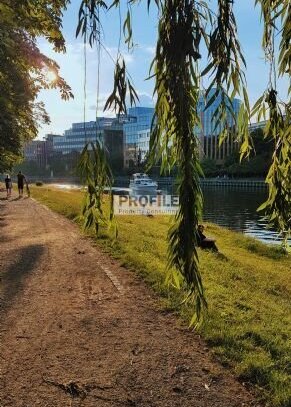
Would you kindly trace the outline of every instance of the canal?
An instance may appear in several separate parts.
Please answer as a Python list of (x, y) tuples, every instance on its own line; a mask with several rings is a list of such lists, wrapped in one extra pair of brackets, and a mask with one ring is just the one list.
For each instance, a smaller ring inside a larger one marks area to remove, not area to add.
[[(280, 244), (282, 240), (278, 233), (273, 229), (269, 227), (262, 213), (257, 211), (258, 207), (267, 199), (267, 188), (260, 188), (240, 185), (232, 186), (234, 185), (227, 186), (219, 185), (203, 184), (202, 188), (204, 200), (203, 221), (208, 221), (233, 230), (238, 231), (255, 238), (265, 243)], [(172, 194), (175, 190), (172, 185), (161, 186), (162, 192)]]
[(257, 190), (244, 188), (240, 189), (228, 187), (224, 188), (210, 187), (203, 187), (204, 201), (204, 220), (215, 223), (233, 230), (239, 231), (245, 234), (256, 238), (266, 243), (280, 244), (281, 240), (279, 235), (273, 230), (267, 228), (267, 221), (263, 218), (262, 213), (256, 210), (267, 198), (267, 191), (260, 189)]

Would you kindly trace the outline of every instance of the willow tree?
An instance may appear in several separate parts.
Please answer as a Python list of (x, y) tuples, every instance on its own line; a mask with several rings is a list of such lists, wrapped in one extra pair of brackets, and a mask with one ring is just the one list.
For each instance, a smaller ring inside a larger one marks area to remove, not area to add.
[[(201, 126), (200, 117), (198, 113), (198, 99), (202, 88), (201, 83), (203, 77), (208, 78), (209, 86), (205, 89), (206, 109), (220, 97), (221, 102), (213, 117), (214, 127), (220, 129), (220, 143), (228, 136), (227, 114), (231, 114), (236, 122), (237, 140), (240, 144), (241, 159), (248, 157), (252, 147), (248, 126), (252, 117), (267, 120), (263, 137), (274, 139), (274, 147), (272, 162), (266, 179), (269, 189), (268, 199), (262, 206), (268, 216), (269, 221), (284, 235), (285, 241), (290, 234), (291, 198), (291, 147), (290, 102), (285, 102), (280, 99), (276, 86), (278, 77), (287, 76), (290, 84), (290, 64), (291, 58), (290, 47), (291, 23), (290, 2), (286, 0), (256, 0), (254, 6), (260, 7), (264, 30), (263, 34), (262, 45), (266, 61), (270, 68), (269, 80), (263, 94), (251, 109), (248, 97), (245, 76), (246, 63), (240, 46), (232, 0), (219, 0), (215, 2), (194, 0), (147, 0), (147, 6), (157, 8), (159, 17), (158, 34), (155, 56), (150, 67), (150, 74), (155, 80), (154, 92), (157, 98), (150, 142), (150, 163), (162, 161), (162, 171), (167, 171), (175, 165), (178, 169), (178, 192), (180, 200), (180, 209), (168, 234), (168, 252), (169, 268), (173, 283), (184, 280), (189, 290), (189, 297), (195, 300), (198, 318), (206, 302), (201, 277), (198, 266), (197, 243), (197, 228), (202, 209), (202, 194), (199, 184), (199, 178), (202, 174), (199, 162), (198, 141), (194, 130)], [(102, 43), (101, 32), (101, 10), (108, 13), (113, 8), (118, 8), (125, 43), (129, 49), (133, 48), (133, 39), (132, 14), (141, 1), (135, 0), (126, 0), (127, 12), (123, 18), (120, 0), (109, 1), (95, 0), (82, 0), (80, 7), (77, 34), (81, 33), (84, 37), (84, 41)], [(105, 106), (114, 107), (117, 113), (126, 113), (126, 98), (135, 103), (135, 93), (130, 81), (122, 55), (118, 46), (113, 90)], [(236, 117), (232, 108), (232, 102), (235, 97), (240, 97), (243, 101), (238, 117)], [(201, 55), (205, 48), (208, 54), (207, 63), (203, 65)], [(278, 58), (276, 54), (275, 37), (280, 39)], [(289, 86), (288, 96), (291, 90)]]
[[(56, 51), (65, 51), (65, 42), (61, 30), (62, 13), (68, 2), (67, 0), (26, 0), (20, 2), (16, 0), (1, 0), (0, 5), (0, 172), (10, 169), (22, 154), (23, 143), (37, 137), (39, 124), (43, 122), (48, 123), (49, 118), (42, 103), (36, 100), (40, 89), (59, 88), (62, 97), (66, 99), (72, 96), (70, 89), (66, 83), (59, 75), (59, 67), (55, 62), (41, 53), (37, 45), (37, 38), (44, 37), (51, 43)], [(47, 72), (54, 72), (55, 79), (51, 80)]]
[[(252, 143), (247, 129), (251, 118), (266, 119), (265, 138), (272, 138), (275, 146), (271, 165), (266, 180), (269, 187), (269, 196), (263, 207), (271, 222), (286, 238), (290, 232), (291, 137), (290, 114), (290, 103), (281, 100), (277, 90), (277, 79), (286, 75), (290, 83), (290, 48), (291, 18), (289, 0), (254, 0), (254, 5), (260, 8), (264, 28), (262, 46), (270, 72), (266, 90), (251, 109), (248, 99), (244, 71), (246, 66), (239, 42), (232, 0), (154, 0), (147, 0), (147, 6), (157, 8), (159, 17), (156, 53), (150, 68), (150, 74), (155, 80), (155, 92), (157, 100), (150, 144), (150, 162), (162, 161), (162, 171), (167, 171), (175, 165), (178, 169), (178, 190), (180, 198), (180, 209), (175, 218), (175, 223), (169, 231), (169, 267), (173, 283), (181, 279), (185, 281), (189, 290), (189, 297), (196, 300), (198, 316), (206, 303), (198, 263), (196, 234), (198, 221), (202, 210), (202, 195), (199, 185), (200, 168), (198, 154), (198, 142), (193, 130), (201, 125), (197, 104), (203, 76), (209, 79), (209, 86), (206, 91), (207, 108), (219, 98), (221, 102), (214, 115), (215, 126), (221, 130), (220, 141), (228, 136), (227, 114), (231, 114), (236, 121), (231, 102), (236, 96), (244, 100), (237, 121), (237, 138), (241, 146), (241, 159), (249, 155)], [(43, 105), (36, 102), (36, 98), (41, 88), (59, 87), (65, 99), (71, 96), (70, 90), (61, 77), (49, 83), (45, 70), (52, 70), (58, 74), (58, 65), (39, 51), (36, 40), (41, 35), (50, 41), (58, 52), (66, 50), (61, 30), (62, 14), (70, 0), (2, 0), (0, 4), (0, 163), (2, 170), (13, 162), (19, 154), (22, 143), (36, 136), (39, 122), (49, 120)], [(77, 35), (83, 35), (85, 42), (102, 46), (101, 16), (115, 8), (119, 9), (120, 23), (123, 28), (124, 41), (129, 49), (134, 48), (132, 20), (132, 14), (141, 0), (125, 0), (126, 12), (122, 17), (121, 0), (81, 0)], [(128, 97), (133, 105), (137, 98), (121, 53), (119, 37), (113, 89), (106, 104), (106, 108), (114, 108), (117, 113), (126, 113), (126, 101)], [(105, 154), (96, 158), (100, 165), (94, 166), (84, 160), (86, 168), (94, 168), (95, 175), (85, 177), (96, 186), (92, 177), (111, 181), (110, 171), (105, 162)], [(100, 192), (95, 190), (92, 202), (99, 204)], [(206, 48), (208, 55), (207, 64), (203, 64), (201, 54)], [(278, 57), (276, 50), (275, 37), (279, 44)], [(98, 218), (103, 214), (98, 210), (94, 212)], [(98, 173), (99, 169), (107, 173), (103, 176)], [(210, 92), (215, 87), (216, 93)]]

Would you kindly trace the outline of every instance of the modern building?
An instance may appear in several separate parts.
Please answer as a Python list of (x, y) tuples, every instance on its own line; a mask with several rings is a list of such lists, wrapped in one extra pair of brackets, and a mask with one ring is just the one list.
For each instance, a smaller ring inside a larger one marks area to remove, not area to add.
[[(219, 145), (219, 135), (222, 129), (222, 124), (216, 127), (213, 118), (214, 113), (221, 103), (221, 97), (219, 94), (213, 104), (206, 109), (205, 108), (209, 99), (213, 96), (215, 89), (213, 89), (208, 96), (207, 101), (203, 92), (199, 98), (198, 109), (201, 119), (201, 127), (194, 130), (198, 137), (200, 142), (200, 157), (213, 159), (218, 162), (221, 162), (234, 151), (239, 148), (235, 135), (236, 131), (235, 126), (235, 120), (231, 114), (227, 112), (226, 120), (229, 131), (229, 135), (221, 145)], [(129, 116), (130, 120), (124, 124), (124, 167), (132, 167), (139, 163), (144, 161), (149, 149), (149, 145), (151, 126), (154, 113), (154, 108), (136, 107), (129, 109)], [(237, 118), (241, 104), (241, 100), (234, 99), (232, 103), (234, 114)]]
[(86, 143), (91, 141), (94, 142), (97, 140), (103, 143), (104, 133), (105, 131), (110, 129), (112, 131), (122, 131), (122, 124), (115, 118), (107, 118), (101, 117), (94, 121), (77, 123), (73, 123), (71, 129), (65, 130), (64, 135), (53, 139), (53, 148), (55, 152), (60, 152), (63, 154), (67, 154), (73, 152), (81, 152), (83, 149)]
[(38, 140), (34, 140), (25, 144), (24, 147), (23, 151), (25, 160), (29, 161), (33, 161), (38, 162), (39, 160), (39, 156), (41, 155), (42, 145), (45, 142)]
[[(225, 160), (225, 158), (239, 148), (239, 144), (236, 140), (236, 131), (235, 120), (231, 113), (227, 110), (226, 119), (227, 126), (229, 130), (229, 134), (225, 140), (219, 146), (219, 135), (222, 130), (222, 124), (219, 124), (216, 128), (214, 117), (216, 111), (219, 107), (221, 103), (221, 95), (218, 95), (212, 104), (206, 109), (205, 108), (208, 102), (215, 92), (214, 88), (206, 98), (204, 93), (201, 94), (198, 104), (198, 110), (201, 120), (201, 128), (197, 128), (196, 132), (199, 138), (200, 144), (200, 155), (201, 159), (206, 158), (212, 159), (217, 162), (221, 162)], [(240, 108), (242, 102), (238, 99), (234, 99), (232, 102), (232, 109), (237, 119)]]
[(24, 157), (26, 161), (33, 161), (37, 163), (38, 167), (42, 168), (46, 168), (48, 164), (50, 157), (54, 154), (53, 145), (53, 140), (60, 137), (59, 135), (47, 134), (43, 140), (34, 140), (25, 144), (23, 150)]
[(149, 150), (149, 145), (150, 133), (151, 125), (154, 114), (154, 108), (144, 107), (136, 107), (128, 109), (128, 121), (123, 125), (124, 137), (124, 166), (128, 168), (136, 165), (140, 162), (143, 162)]
[(249, 126), (249, 131), (250, 133), (255, 130), (260, 129), (264, 130), (263, 129), (265, 128), (267, 121), (265, 120), (263, 121), (258, 122), (254, 123), (251, 123)]
[(127, 117), (122, 115), (114, 118), (104, 117), (97, 118), (96, 121), (92, 121), (83, 123), (73, 123), (71, 128), (65, 131), (64, 135), (53, 139), (53, 146), (54, 152), (58, 152), (62, 154), (68, 154), (74, 152), (81, 152), (87, 142), (94, 142), (97, 140), (104, 145), (108, 153), (111, 162), (118, 166), (123, 167), (123, 124), (127, 121)]
[[(80, 153), (87, 142), (94, 142), (97, 140), (103, 144), (108, 152), (111, 164), (119, 168), (124, 167), (134, 167), (140, 163), (144, 162), (149, 151), (149, 146), (151, 127), (154, 115), (155, 109), (148, 107), (134, 107), (128, 109), (128, 115), (124, 115), (113, 117), (101, 117), (93, 121), (83, 123), (73, 123), (71, 128), (65, 131), (63, 136), (55, 135), (51, 134), (47, 135), (44, 141), (34, 141), (28, 144), (25, 148), (25, 155), (28, 160), (36, 160), (42, 168), (47, 166), (49, 157), (53, 155), (63, 155), (75, 152)], [(209, 99), (213, 96), (215, 89), (213, 89), (208, 96), (206, 101), (205, 93), (201, 93), (198, 105), (198, 109), (201, 119), (201, 127), (193, 129), (200, 142), (200, 154), (201, 158), (209, 158), (218, 162), (222, 161), (235, 150), (239, 148), (235, 135), (236, 131), (235, 126), (235, 119), (228, 111), (226, 119), (227, 125), (229, 129), (229, 137), (219, 146), (219, 135), (223, 126), (220, 125), (216, 127), (213, 118), (214, 113), (221, 103), (221, 98), (219, 94), (213, 104), (206, 109), (205, 108)], [(235, 116), (238, 115), (241, 103), (239, 99), (233, 99), (232, 106)]]

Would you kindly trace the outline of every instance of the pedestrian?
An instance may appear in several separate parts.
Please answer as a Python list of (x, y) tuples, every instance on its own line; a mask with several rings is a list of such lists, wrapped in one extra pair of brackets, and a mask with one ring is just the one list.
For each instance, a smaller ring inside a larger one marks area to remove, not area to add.
[(7, 174), (5, 179), (5, 183), (7, 194), (7, 200), (11, 195), (12, 185), (12, 181), (10, 176), (11, 175)]
[(26, 182), (26, 177), (22, 173), (20, 170), (17, 175), (18, 190), (19, 194), (19, 198), (23, 197), (23, 194), (24, 182)]

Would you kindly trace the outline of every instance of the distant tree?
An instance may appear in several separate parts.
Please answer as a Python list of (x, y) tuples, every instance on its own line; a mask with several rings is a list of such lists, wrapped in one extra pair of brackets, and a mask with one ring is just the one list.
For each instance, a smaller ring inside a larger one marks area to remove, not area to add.
[(52, 170), (54, 176), (77, 176), (78, 174), (77, 168), (80, 157), (80, 153), (76, 151), (72, 151), (67, 154), (55, 153), (50, 156), (48, 160), (48, 167), (46, 172), (49, 177)]
[(273, 138), (265, 137), (263, 129), (259, 128), (251, 132), (252, 144), (253, 147), (249, 155), (248, 159), (240, 161), (240, 155), (238, 151), (233, 153), (227, 157), (222, 167), (222, 171), (231, 176), (236, 177), (266, 177), (272, 161), (272, 156), (274, 149), (274, 142)]
[(264, 130), (261, 128), (259, 128), (251, 132), (252, 141), (253, 145), (253, 153), (256, 155), (263, 155), (268, 156), (271, 158), (272, 154), (274, 151), (274, 139), (270, 136), (264, 134)]
[(67, 99), (72, 96), (69, 86), (59, 75), (59, 68), (57, 64), (40, 52), (36, 41), (38, 37), (42, 36), (50, 42), (56, 51), (65, 51), (65, 42), (61, 30), (62, 10), (68, 5), (68, 0), (34, 0), (30, 1), (2, 0), (0, 4), (0, 171), (5, 171), (21, 158), (23, 143), (36, 137), (38, 133), (38, 125), (42, 122), (49, 123), (49, 118), (42, 103), (35, 101), (41, 89), (59, 88), (62, 98)]
[(203, 172), (206, 177), (209, 176), (213, 176), (217, 175), (218, 171), (218, 168), (215, 160), (208, 158), (201, 160), (201, 165)]
[(229, 165), (224, 167), (222, 170), (224, 173), (234, 178), (256, 177), (260, 178), (266, 176), (270, 165), (270, 160), (266, 162), (266, 158), (262, 155), (257, 155), (241, 162), (238, 160)]
[(36, 161), (32, 160), (25, 160), (20, 163), (15, 165), (14, 166), (14, 173), (16, 173), (20, 170), (25, 174), (28, 176), (36, 176), (45, 175), (45, 170), (39, 167), (38, 163)]

